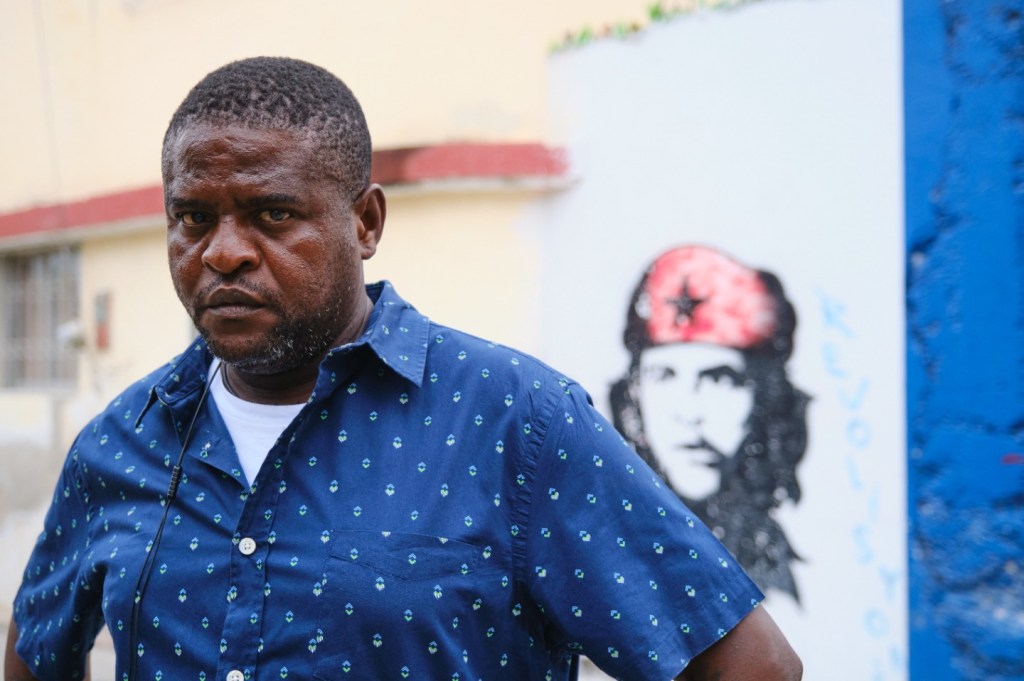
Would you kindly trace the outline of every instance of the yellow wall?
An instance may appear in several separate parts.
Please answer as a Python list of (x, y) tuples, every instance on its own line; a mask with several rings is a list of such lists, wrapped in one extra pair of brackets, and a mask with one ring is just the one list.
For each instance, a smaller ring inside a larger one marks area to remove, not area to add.
[(390, 279), (400, 293), (428, 317), (497, 342), (529, 350), (537, 347), (539, 320), (535, 317), (535, 302), (540, 294), (537, 262), (529, 226), (524, 221), (523, 209), (525, 202), (536, 196), (517, 192), (488, 192), (477, 194), (444, 194), (399, 195), (391, 199), (383, 240), (377, 253), (367, 265), (367, 279)]
[[(81, 306), (86, 339), (80, 370), (81, 385), (89, 392), (110, 395), (181, 351), (193, 334), (191, 323), (177, 299), (169, 278), (165, 247), (165, 225), (157, 224), (152, 228), (128, 235), (91, 240), (84, 243), (81, 250), (82, 265), (81, 278), (83, 296)], [(101, 294), (109, 294), (109, 349), (96, 349), (96, 297)]]
[(158, 182), (160, 141), (169, 116), (190, 87), (209, 71), (233, 59), (261, 54), (296, 56), (323, 65), (345, 79), (363, 103), (378, 148), (458, 140), (505, 141), (546, 139), (545, 70), (548, 47), (570, 30), (643, 19), (649, 0), (520, 0), (516, 2), (381, 0), (373, 2), (300, 0), (8, 0), (0, 11), (0, 81), (8, 106), (0, 107), (4, 152), (0, 165), (6, 182), (0, 184), (0, 213), (39, 203), (85, 197)]

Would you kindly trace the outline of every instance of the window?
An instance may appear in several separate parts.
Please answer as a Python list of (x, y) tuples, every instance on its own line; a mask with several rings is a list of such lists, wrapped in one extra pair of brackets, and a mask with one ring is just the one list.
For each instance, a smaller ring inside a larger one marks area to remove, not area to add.
[(79, 278), (79, 255), (77, 247), (70, 246), (57, 249), (23, 254), (0, 255), (0, 388), (42, 388), (69, 387), (75, 384), (77, 369), (77, 351), (70, 339), (62, 339), (60, 335), (76, 325), (79, 314), (78, 288)]

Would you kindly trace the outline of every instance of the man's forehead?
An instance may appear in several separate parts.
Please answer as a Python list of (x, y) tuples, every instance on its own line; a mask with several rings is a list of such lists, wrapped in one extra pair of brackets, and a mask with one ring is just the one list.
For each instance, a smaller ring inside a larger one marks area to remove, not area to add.
[(312, 162), (313, 141), (311, 136), (294, 130), (264, 126), (260, 127), (231, 124), (198, 122), (182, 128), (165, 146), (163, 152), (165, 173), (209, 162), (213, 159), (224, 156), (229, 157), (236, 163), (259, 165), (287, 164), (307, 166)]
[(169, 139), (165, 149), (166, 154), (176, 147), (180, 149), (182, 144), (187, 145), (220, 141), (227, 143), (251, 145), (273, 145), (282, 142), (300, 143), (314, 138), (312, 131), (299, 128), (247, 123), (233, 120), (220, 121), (216, 120), (203, 119), (189, 122), (180, 127)]
[[(223, 153), (254, 167), (261, 164), (268, 167), (278, 162), (288, 166), (294, 175), (300, 169), (307, 179), (328, 180), (346, 185), (349, 167), (338, 163), (337, 138), (312, 121), (306, 125), (271, 122), (241, 120), (234, 117), (214, 115), (185, 119), (169, 130), (163, 143), (161, 164), (164, 185), (184, 169)], [(360, 168), (355, 168), (353, 177), (359, 177)], [(357, 190), (350, 187), (345, 191), (355, 194)]]
[(183, 191), (188, 193), (206, 186), (211, 181), (215, 183), (230, 182), (238, 187), (247, 186), (252, 190), (283, 191), (293, 193), (323, 179), (323, 173), (317, 172), (316, 155), (308, 140), (292, 131), (275, 128), (253, 128), (245, 126), (198, 124), (184, 129), (165, 150), (163, 169), (163, 182), (166, 190), (175, 195)]

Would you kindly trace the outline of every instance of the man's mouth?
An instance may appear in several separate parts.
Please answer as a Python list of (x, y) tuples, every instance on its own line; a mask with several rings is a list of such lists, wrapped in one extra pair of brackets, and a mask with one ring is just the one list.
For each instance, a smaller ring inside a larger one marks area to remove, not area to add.
[(245, 291), (237, 289), (226, 289), (222, 288), (214, 291), (202, 301), (199, 307), (199, 312), (210, 312), (216, 316), (227, 317), (236, 317), (250, 314), (264, 307), (265, 303), (259, 298)]
[(725, 458), (717, 449), (701, 437), (699, 440), (687, 443), (681, 443), (676, 448), (685, 452), (687, 457), (694, 463), (700, 463), (710, 467), (718, 467)]

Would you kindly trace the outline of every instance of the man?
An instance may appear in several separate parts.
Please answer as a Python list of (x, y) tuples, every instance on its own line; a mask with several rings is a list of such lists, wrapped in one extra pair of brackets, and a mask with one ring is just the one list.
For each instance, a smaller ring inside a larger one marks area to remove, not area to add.
[(627, 312), (623, 343), (631, 358), (625, 376), (609, 390), (614, 424), (639, 454), (713, 531), (763, 591), (777, 590), (800, 601), (792, 564), (801, 560), (773, 513), (783, 502), (799, 503), (801, 492), (796, 473), (807, 447), (806, 413), (809, 396), (792, 384), (785, 368), (793, 350), (796, 313), (777, 277), (768, 272), (755, 270), (706, 246), (685, 245), (668, 249), (653, 261), (634, 290)]
[(800, 663), (758, 601), (763, 597), (719, 544), (594, 410), (579, 387), (530, 357), (428, 321), (386, 284), (363, 285), (362, 261), (374, 254), (386, 218), (384, 194), (370, 181), (370, 139), (359, 105), (345, 85), (323, 69), (296, 60), (259, 58), (233, 63), (206, 76), (172, 117), (163, 145), (163, 165), (170, 268), (176, 291), (202, 335), (181, 357), (125, 392), (78, 437), (69, 454), (46, 523), (15, 602), (5, 679), (82, 679), (87, 651), (104, 622), (113, 634), (120, 679), (564, 679), (573, 676), (578, 654), (586, 654), (616, 677), (642, 679), (798, 679)]

